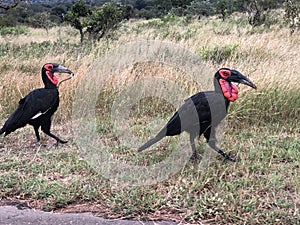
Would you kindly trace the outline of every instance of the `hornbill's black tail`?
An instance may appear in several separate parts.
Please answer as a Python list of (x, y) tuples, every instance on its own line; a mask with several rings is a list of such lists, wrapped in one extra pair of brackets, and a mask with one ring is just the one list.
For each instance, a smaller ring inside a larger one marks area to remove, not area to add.
[(5, 131), (2, 127), (0, 130), (0, 135), (2, 135)]
[(165, 126), (156, 136), (145, 143), (145, 144), (138, 148), (138, 150), (139, 152), (144, 150), (151, 146), (152, 145), (159, 141), (166, 136), (166, 133), (167, 129)]

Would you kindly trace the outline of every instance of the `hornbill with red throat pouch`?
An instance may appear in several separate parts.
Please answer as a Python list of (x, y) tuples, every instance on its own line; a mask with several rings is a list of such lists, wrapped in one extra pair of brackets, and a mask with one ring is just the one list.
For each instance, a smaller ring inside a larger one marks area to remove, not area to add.
[(0, 130), (0, 135), (4, 133), (5, 136), (24, 126), (28, 124), (33, 126), (38, 143), (40, 142), (39, 127), (46, 134), (54, 139), (58, 142), (55, 144), (62, 143), (67, 143), (67, 141), (62, 140), (54, 134), (50, 132), (51, 124), (51, 118), (57, 109), (59, 105), (59, 95), (58, 86), (62, 81), (59, 83), (57, 78), (53, 73), (65, 73), (70, 74), (72, 78), (75, 74), (70, 70), (56, 63), (48, 63), (43, 66), (41, 71), (44, 88), (39, 88), (34, 90), (27, 95), (23, 98), (19, 100), (19, 104), (17, 108), (11, 115)]
[(171, 118), (158, 134), (139, 148), (138, 151), (142, 151), (159, 141), (164, 137), (178, 135), (184, 131), (190, 134), (190, 143), (193, 153), (192, 157), (197, 159), (198, 158), (195, 145), (195, 138), (203, 134), (209, 146), (227, 159), (235, 162), (235, 159), (231, 157), (221, 149), (217, 147), (216, 128), (225, 117), (230, 103), (235, 101), (238, 96), (238, 88), (231, 83), (234, 82), (246, 85), (256, 89), (255, 84), (249, 79), (238, 71), (233, 69), (225, 68), (221, 68), (215, 73), (214, 80), (215, 91), (200, 92), (188, 98), (185, 102)]

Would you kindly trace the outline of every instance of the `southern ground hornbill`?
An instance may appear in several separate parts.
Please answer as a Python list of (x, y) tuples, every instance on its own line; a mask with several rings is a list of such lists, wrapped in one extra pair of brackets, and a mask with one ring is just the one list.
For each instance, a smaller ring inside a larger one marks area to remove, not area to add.
[(190, 144), (192, 148), (193, 158), (198, 158), (195, 145), (195, 138), (203, 134), (209, 146), (229, 160), (234, 161), (234, 158), (231, 157), (217, 146), (216, 132), (216, 128), (223, 119), (225, 118), (229, 104), (237, 99), (238, 95), (238, 90), (236, 86), (231, 83), (234, 82), (244, 84), (256, 89), (256, 86), (246, 76), (242, 75), (239, 71), (227, 68), (221, 68), (215, 73), (214, 80), (215, 91), (200, 92), (188, 98), (185, 102), (156, 136), (148, 141), (137, 150), (142, 151), (159, 141), (166, 136), (171, 136), (178, 135), (184, 131), (188, 132), (190, 136)]
[(0, 135), (4, 133), (5, 136), (13, 132), (17, 129), (23, 127), (28, 124), (33, 126), (38, 143), (40, 142), (39, 128), (41, 127), (41, 129), (44, 133), (53, 138), (59, 143), (66, 143), (67, 141), (62, 140), (58, 137), (50, 132), (51, 122), (51, 118), (57, 109), (59, 105), (58, 78), (53, 74), (57, 72), (62, 73), (67, 73), (72, 76), (74, 75), (72, 71), (56, 63), (46, 63), (42, 68), (42, 79), (44, 84), (44, 88), (35, 89), (26, 96), (20, 100), (17, 108), (11, 115), (0, 130)]

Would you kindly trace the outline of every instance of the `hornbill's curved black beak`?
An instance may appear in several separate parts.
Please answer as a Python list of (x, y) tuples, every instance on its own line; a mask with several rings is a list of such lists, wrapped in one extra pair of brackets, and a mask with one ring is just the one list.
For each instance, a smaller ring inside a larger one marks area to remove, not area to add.
[(58, 64), (53, 63), (54, 67), (51, 71), (53, 73), (57, 72), (62, 73), (67, 73), (71, 75), (73, 78), (74, 74), (70, 69), (69, 71), (69, 69)]
[(235, 70), (231, 70), (231, 76), (226, 79), (226, 80), (230, 82), (234, 82), (246, 85), (251, 87), (255, 89), (257, 89), (256, 85), (248, 78), (239, 72), (240, 71)]

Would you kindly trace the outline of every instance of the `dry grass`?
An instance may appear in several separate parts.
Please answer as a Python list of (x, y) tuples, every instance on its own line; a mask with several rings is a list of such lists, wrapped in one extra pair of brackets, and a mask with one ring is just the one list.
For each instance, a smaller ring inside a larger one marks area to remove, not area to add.
[(27, 28), (29, 34), (25, 34), (14, 36), (10, 35), (6, 36), (1, 36), (0, 39), (0, 43), (7, 43), (7, 42), (11, 43), (22, 44), (34, 42), (40, 43), (44, 41), (55, 41), (60, 40), (76, 42), (78, 40), (79, 36), (76, 31), (69, 26), (64, 26), (66, 27), (54, 27), (48, 30), (48, 31), (44, 29), (40, 28)]
[[(232, 58), (222, 60), (221, 63), (207, 62), (212, 72), (223, 66), (236, 68), (252, 79), (258, 85), (258, 91), (250, 94), (260, 96), (267, 89), (277, 86), (287, 93), (294, 88), (298, 89), (297, 85), (299, 66), (299, 35), (290, 36), (288, 29), (273, 28), (273, 30), (267, 32), (250, 34), (252, 29), (249, 25), (242, 26), (229, 21), (222, 23), (217, 20), (205, 20), (186, 24), (180, 21), (172, 25), (160, 25), (159, 29), (149, 22), (135, 21), (124, 25), (117, 40), (111, 41), (104, 40), (103, 42), (92, 44), (86, 43), (81, 46), (76, 44), (76, 32), (69, 27), (52, 28), (47, 35), (43, 30), (31, 30), (30, 35), (18, 37), (10, 42), (10, 46), (14, 46), (3, 55), (1, 69), (3, 73), (0, 79), (3, 86), (0, 91), (2, 101), (0, 107), (4, 119), (12, 110), (19, 98), (34, 88), (42, 85), (39, 75), (41, 66), (46, 62), (58, 62), (72, 69), (77, 76), (75, 80), (61, 86), (62, 107), (58, 110), (58, 118), (64, 114), (60, 110), (67, 111), (66, 115), (70, 115), (71, 99), (79, 81), (93, 61), (99, 57), (113, 46), (120, 46), (129, 42), (138, 40), (151, 39), (171, 41), (196, 52), (203, 48), (212, 48), (216, 46), (223, 46), (234, 44), (238, 46)], [(165, 66), (140, 65), (134, 68), (126, 68), (114, 75), (116, 81), (109, 81), (114, 89), (120, 89), (124, 86), (143, 76), (148, 77), (158, 76), (177, 81), (186, 88), (188, 96), (200, 90), (199, 85), (192, 81), (188, 81), (186, 76), (175, 69), (171, 70)], [(29, 46), (21, 47), (28, 42), (44, 42), (43, 46), (34, 46), (31, 51)], [(250, 89), (242, 87), (240, 91), (242, 94)], [(43, 52), (44, 47), (50, 45), (47, 51)], [(36, 51), (41, 57), (34, 57)], [(27, 49), (26, 53), (22, 53), (22, 48)], [(186, 38), (184, 33), (192, 33)], [(16, 45), (20, 48), (16, 54)], [(162, 36), (165, 31), (169, 35)], [(170, 34), (171, 30), (176, 33)], [(153, 25), (144, 25), (148, 23)]]

